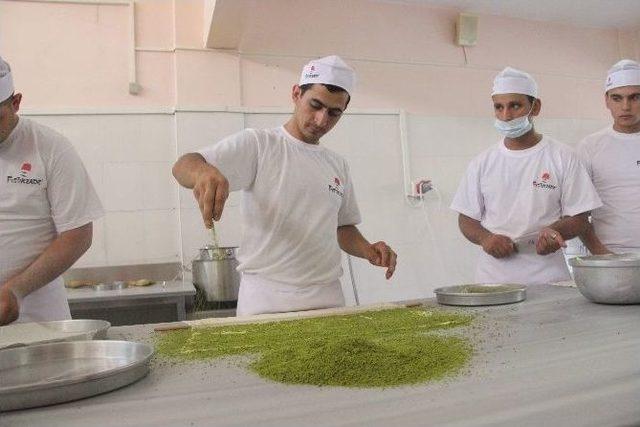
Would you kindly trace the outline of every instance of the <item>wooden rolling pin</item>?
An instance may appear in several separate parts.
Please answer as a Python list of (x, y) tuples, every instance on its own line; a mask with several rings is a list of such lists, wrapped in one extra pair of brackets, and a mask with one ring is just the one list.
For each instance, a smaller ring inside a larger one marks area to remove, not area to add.
[(366, 311), (371, 311), (419, 306), (421, 303), (416, 301), (404, 304), (396, 303), (382, 303), (358, 306), (342, 307), (292, 312), (255, 315), (240, 317), (211, 318), (196, 320), (166, 323), (159, 324), (154, 327), (154, 331), (167, 331), (191, 328), (214, 326), (227, 326), (244, 324), (294, 320), (309, 318), (323, 317), (341, 315), (348, 315)]

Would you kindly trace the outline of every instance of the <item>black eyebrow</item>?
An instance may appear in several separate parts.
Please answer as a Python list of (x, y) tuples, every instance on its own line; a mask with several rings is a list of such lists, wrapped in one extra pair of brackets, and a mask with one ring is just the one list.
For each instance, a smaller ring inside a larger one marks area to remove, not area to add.
[(504, 103), (500, 102), (496, 102), (494, 103), (494, 107), (503, 106), (511, 106), (516, 104), (521, 105), (522, 105), (522, 102), (520, 101), (511, 101)]
[(621, 94), (610, 94), (611, 97), (619, 97), (623, 98), (627, 97), (640, 96), (640, 92), (636, 92), (629, 94), (625, 95)]
[(336, 111), (336, 110), (342, 113), (345, 111), (340, 108), (336, 107), (332, 108), (329, 107), (325, 104), (316, 98), (312, 98), (311, 101), (315, 101), (317, 103), (321, 105), (319, 106), (326, 108), (331, 111)]

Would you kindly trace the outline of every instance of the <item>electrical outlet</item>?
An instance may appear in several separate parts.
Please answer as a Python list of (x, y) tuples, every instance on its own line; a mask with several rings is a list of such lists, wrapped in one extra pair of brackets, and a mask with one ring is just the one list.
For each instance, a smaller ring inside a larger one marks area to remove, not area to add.
[(433, 186), (431, 180), (426, 178), (418, 178), (412, 182), (412, 188), (410, 196), (414, 198), (421, 198), (424, 194), (433, 189)]

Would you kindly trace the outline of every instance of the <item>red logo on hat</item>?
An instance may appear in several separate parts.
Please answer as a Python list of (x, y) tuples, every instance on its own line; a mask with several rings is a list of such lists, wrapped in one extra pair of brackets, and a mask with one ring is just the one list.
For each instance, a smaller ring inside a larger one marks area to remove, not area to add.
[(311, 71), (315, 71), (315, 66), (313, 65), (311, 65), (310, 69)]
[(337, 185), (341, 185), (341, 184), (340, 180), (336, 177), (334, 177), (334, 183)]
[(550, 175), (549, 172), (544, 172), (541, 177), (542, 180), (544, 181), (548, 181), (550, 179)]
[(21, 167), (21, 171), (28, 172), (30, 172), (32, 167), (30, 163), (23, 163)]

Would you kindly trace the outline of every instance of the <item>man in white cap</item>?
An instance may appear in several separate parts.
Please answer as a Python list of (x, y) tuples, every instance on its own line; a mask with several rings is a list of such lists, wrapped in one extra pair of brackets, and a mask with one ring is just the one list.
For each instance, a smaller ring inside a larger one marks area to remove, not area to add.
[(303, 69), (299, 82), (292, 88), (293, 116), (282, 126), (265, 130), (246, 129), (200, 151), (182, 156), (174, 165), (173, 173), (180, 184), (193, 190), (207, 228), (220, 219), (229, 191), (243, 190), (243, 235), (238, 255), (242, 276), (237, 308), (237, 316), (344, 306), (344, 299), (339, 279), (342, 274), (340, 249), (354, 256), (368, 259), (370, 263), (387, 268), (385, 277), (390, 278), (396, 266), (396, 255), (385, 242), (369, 243), (354, 226), (360, 222), (360, 216), (347, 163), (341, 156), (319, 145), (321, 138), (334, 127), (346, 109), (354, 86), (355, 72), (336, 55), (310, 61)]
[(8, 64), (0, 58), (0, 326), (16, 320), (20, 322), (62, 320), (71, 318), (61, 275), (90, 247), (92, 239), (92, 221), (102, 216), (102, 208), (82, 163), (68, 140), (51, 129), (17, 115), (23, 94), (15, 93), (11, 70)]
[(592, 254), (640, 252), (640, 63), (626, 59), (618, 62), (609, 70), (605, 85), (605, 103), (613, 119), (613, 125), (586, 137), (577, 147), (577, 152), (582, 159), (603, 202), (603, 206), (592, 211), (592, 223), (581, 238)]
[(504, 137), (495, 145), (486, 150), (471, 162), (450, 207), (459, 213), (459, 227), (465, 237), (483, 249), (477, 266), (475, 280), (479, 283), (495, 283), (540, 284), (568, 280), (570, 276), (562, 253), (559, 249), (565, 245), (565, 241), (578, 235), (586, 228), (588, 211), (598, 207), (601, 203), (584, 167), (570, 148), (536, 132), (533, 125), (533, 118), (539, 114), (541, 106), (536, 83), (530, 74), (508, 67), (498, 74), (494, 81), (492, 96), (496, 128)]

